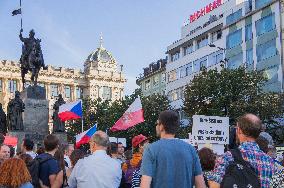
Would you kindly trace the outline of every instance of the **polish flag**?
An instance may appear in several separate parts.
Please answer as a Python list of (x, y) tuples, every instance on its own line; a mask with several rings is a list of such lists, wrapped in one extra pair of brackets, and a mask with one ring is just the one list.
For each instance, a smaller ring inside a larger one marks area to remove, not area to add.
[(142, 106), (141, 101), (139, 96), (129, 107), (125, 113), (123, 115), (115, 124), (110, 130), (114, 132), (115, 131), (125, 130), (138, 124), (144, 122), (144, 119)]
[(83, 101), (79, 100), (74, 102), (64, 104), (60, 106), (59, 105), (59, 110), (58, 117), (59, 117), (61, 121), (73, 120), (77, 119), (82, 118), (82, 113), (83, 115), (82, 108), (82, 102)]
[(88, 143), (93, 135), (94, 135), (97, 130), (97, 125), (95, 124), (94, 126), (87, 130), (75, 136), (76, 138), (76, 148), (79, 148), (80, 146), (80, 145)]

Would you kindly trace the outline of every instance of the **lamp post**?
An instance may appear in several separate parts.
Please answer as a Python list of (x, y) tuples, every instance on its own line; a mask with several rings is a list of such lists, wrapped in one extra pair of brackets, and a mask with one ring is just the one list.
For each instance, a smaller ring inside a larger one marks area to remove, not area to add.
[(214, 44), (209, 44), (209, 47), (214, 48), (218, 48), (218, 49), (223, 51), (223, 54), (224, 60), (223, 60), (226, 68), (228, 60), (226, 57), (226, 48), (224, 48), (217, 46)]

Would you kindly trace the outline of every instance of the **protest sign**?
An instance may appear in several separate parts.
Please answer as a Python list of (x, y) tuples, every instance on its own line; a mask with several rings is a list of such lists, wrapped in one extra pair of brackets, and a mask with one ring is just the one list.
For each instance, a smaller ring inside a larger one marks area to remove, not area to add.
[(209, 144), (207, 143), (214, 144), (228, 144), (229, 142), (229, 119), (228, 117), (210, 116), (198, 115), (194, 115), (193, 118), (193, 125), (192, 132), (193, 138), (195, 143), (202, 144)]

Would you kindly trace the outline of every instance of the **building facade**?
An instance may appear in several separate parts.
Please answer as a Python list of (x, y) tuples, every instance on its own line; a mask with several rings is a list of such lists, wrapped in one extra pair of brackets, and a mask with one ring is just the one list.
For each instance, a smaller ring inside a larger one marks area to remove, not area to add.
[[(38, 84), (46, 89), (47, 98), (49, 101), (50, 116), (53, 112), (52, 110), (54, 102), (57, 100), (59, 94), (61, 94), (67, 103), (79, 99), (88, 97), (92, 99), (100, 98), (104, 100), (109, 100), (114, 101), (123, 98), (124, 94), (124, 84), (126, 81), (124, 74), (122, 72), (122, 66), (118, 68), (117, 63), (112, 54), (103, 47), (101, 42), (100, 46), (93, 52), (89, 55), (84, 64), (84, 70), (73, 69), (62, 67), (54, 67), (49, 65), (47, 70), (41, 70), (38, 79)], [(21, 80), (21, 72), (19, 63), (2, 59), (0, 62), (0, 103), (2, 103), (4, 111), (6, 111), (9, 100), (13, 98), (15, 91), (21, 91), (23, 87)], [(30, 74), (26, 75), (27, 80), (25, 86), (26, 87), (30, 85)]]
[[(216, 0), (189, 16), (188, 23), (183, 26), (181, 30), (181, 38), (167, 48), (168, 62), (166, 69), (167, 77), (166, 92), (173, 108), (176, 109), (182, 109), (183, 105), (184, 91), (185, 86), (190, 83), (194, 76), (199, 73), (202, 67), (209, 69), (221, 69), (221, 64), (225, 63), (226, 67), (233, 69), (241, 66), (245, 66), (247, 70), (261, 70), (265, 72), (268, 78), (268, 82), (264, 86), (265, 91), (283, 92), (283, 63), (282, 30), (282, 9), (280, 0)], [(180, 110), (181, 118), (186, 118)]]
[(141, 91), (143, 95), (144, 96), (148, 96), (154, 94), (158, 94), (165, 95), (166, 87), (166, 69), (167, 59), (161, 59), (156, 62), (151, 63), (149, 66), (149, 67), (144, 68), (144, 70), (143, 74), (140, 75), (136, 81), (136, 84), (140, 86)]

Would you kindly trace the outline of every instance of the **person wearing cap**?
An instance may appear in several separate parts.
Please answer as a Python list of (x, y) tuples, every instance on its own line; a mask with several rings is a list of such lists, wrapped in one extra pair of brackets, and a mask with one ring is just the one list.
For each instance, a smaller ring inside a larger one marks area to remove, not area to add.
[(132, 160), (128, 160), (122, 165), (122, 169), (125, 174), (126, 183), (129, 188), (131, 187), (132, 178), (134, 171), (135, 171), (139, 170), (142, 162), (142, 158), (145, 147), (148, 145), (149, 141), (147, 137), (141, 134), (136, 136), (132, 139), (133, 156), (132, 154)]
[(156, 130), (157, 136), (161, 138), (161, 139), (149, 145), (144, 151), (143, 156), (140, 175), (142, 174), (140, 188), (191, 188), (195, 186), (195, 188), (204, 188), (205, 184), (202, 172), (200, 161), (196, 151), (194, 147), (187, 143), (179, 139), (175, 139), (175, 136), (178, 130), (180, 125), (179, 116), (177, 112), (169, 110), (160, 113), (159, 117), (156, 124)]

